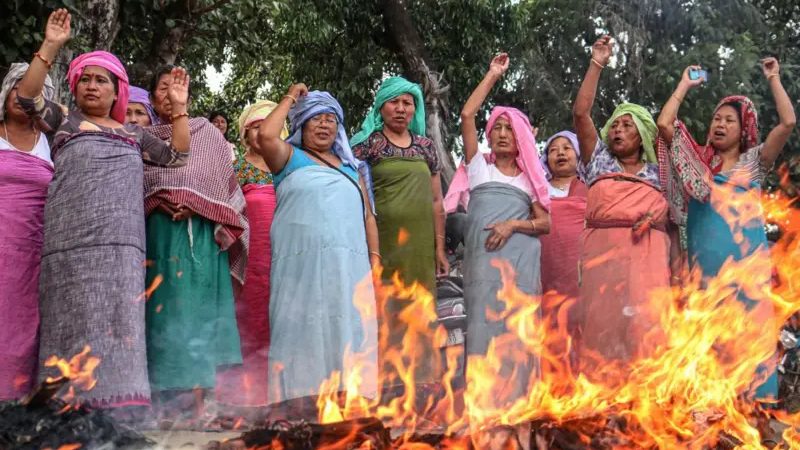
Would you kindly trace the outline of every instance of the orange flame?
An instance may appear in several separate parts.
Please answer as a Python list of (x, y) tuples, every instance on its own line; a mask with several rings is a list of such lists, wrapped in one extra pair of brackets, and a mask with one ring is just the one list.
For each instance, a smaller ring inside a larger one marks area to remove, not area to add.
[[(377, 386), (366, 386), (375, 368), (365, 366), (365, 353), (346, 353), (347, 374), (335, 373), (321, 386), (317, 405), (321, 424), (371, 415), (404, 432), (400, 439), (406, 449), (430, 448), (407, 440), (414, 432), (433, 423), (445, 427), (449, 434), (478, 436), (493, 427), (543, 421), (579, 434), (587, 443), (592, 434), (612, 429), (623, 444), (615, 448), (677, 448), (700, 449), (714, 446), (727, 435), (743, 442), (739, 448), (763, 448), (755, 419), (764, 413), (752, 399), (753, 387), (765, 378), (755, 376), (763, 366), (774, 369), (777, 338), (781, 326), (800, 306), (800, 211), (790, 208), (793, 201), (778, 193), (766, 195), (760, 207), (750, 192), (744, 193), (720, 186), (712, 195), (711, 203), (728, 220), (735, 238), (751, 256), (738, 261), (728, 260), (715, 278), (703, 279), (700, 273), (692, 273), (682, 289), (653, 289), (648, 312), (657, 317), (660, 328), (647, 336), (649, 354), (624, 364), (594, 356), (598, 370), (588, 375), (575, 370), (569, 357), (575, 344), (567, 330), (567, 313), (577, 300), (554, 295), (531, 296), (516, 288), (511, 264), (500, 260), (494, 262), (505, 283), (498, 296), (506, 308), (497, 319), (503, 320), (510, 332), (494, 339), (486, 356), (469, 356), (465, 392), (458, 392), (451, 387), (461, 349), (451, 347), (446, 352), (440, 393), (420, 395), (416, 376), (420, 358), (440, 357), (426, 350), (445, 336), (441, 326), (433, 337), (428, 330), (436, 318), (433, 296), (418, 284), (404, 285), (395, 273), (390, 285), (375, 285), (378, 307), (372, 301), (371, 280), (363, 281), (354, 299), (365, 320), (375, 320), (388, 298), (405, 304), (399, 316), (409, 328), (399, 348), (390, 347), (382, 329), (378, 350), (382, 364), (394, 370), (381, 370)], [(749, 249), (741, 230), (765, 217), (782, 225), (784, 237), (771, 249)], [(800, 449), (800, 433), (790, 426), (783, 434), (787, 448)], [(405, 388), (399, 397), (384, 399), (378, 387), (401, 383)], [(515, 364), (534, 363), (531, 378), (519, 380)], [(800, 417), (771, 413), (786, 424), (800, 424)], [(467, 448), (467, 442), (456, 437), (445, 445), (449, 448)], [(774, 269), (780, 283), (773, 287), (764, 275)], [(737, 299), (739, 292), (756, 301), (750, 307)], [(621, 420), (628, 425), (613, 430), (614, 423)], [(523, 394), (514, 391), (522, 384)]]

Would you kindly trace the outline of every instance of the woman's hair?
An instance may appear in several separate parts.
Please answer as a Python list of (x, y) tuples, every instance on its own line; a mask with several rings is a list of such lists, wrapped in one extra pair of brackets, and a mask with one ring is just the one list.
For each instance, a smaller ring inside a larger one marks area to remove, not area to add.
[(207, 117), (210, 123), (213, 119), (219, 116), (223, 117), (228, 124), (231, 125), (231, 123), (229, 119), (225, 113), (219, 110), (213, 110)]
[(720, 105), (720, 106), (717, 110), (723, 106), (729, 106), (735, 109), (736, 111), (736, 115), (740, 125), (741, 127), (742, 121), (742, 111), (741, 104), (737, 102), (727, 102)]
[(154, 73), (149, 87), (149, 91), (151, 94), (154, 93), (162, 76), (170, 73), (175, 66), (169, 64), (163, 65), (158, 67)]

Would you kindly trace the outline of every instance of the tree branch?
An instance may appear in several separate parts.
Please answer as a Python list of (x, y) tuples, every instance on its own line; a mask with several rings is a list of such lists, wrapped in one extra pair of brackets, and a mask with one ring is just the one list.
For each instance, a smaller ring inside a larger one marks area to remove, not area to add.
[(200, 15), (208, 13), (217, 9), (231, 2), (231, 0), (219, 0), (210, 5), (196, 10), (190, 11), (190, 15)]

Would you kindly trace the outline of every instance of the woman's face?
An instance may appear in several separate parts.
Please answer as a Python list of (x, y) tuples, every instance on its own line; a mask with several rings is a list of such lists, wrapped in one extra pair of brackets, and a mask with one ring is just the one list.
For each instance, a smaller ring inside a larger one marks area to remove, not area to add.
[(126, 114), (126, 124), (133, 124), (137, 125), (141, 127), (147, 127), (151, 125), (150, 117), (144, 104), (140, 103), (128, 103)]
[(576, 175), (577, 171), (577, 158), (575, 149), (570, 140), (564, 137), (558, 137), (552, 141), (546, 150), (548, 167), (555, 177), (571, 177)]
[(384, 103), (380, 109), (380, 113), (386, 127), (397, 133), (402, 133), (406, 131), (415, 113), (415, 107), (414, 98), (411, 94), (405, 93)]
[(30, 120), (26, 113), (22, 109), (17, 100), (17, 84), (10, 91), (4, 105), (5, 115), (4, 113), (5, 120), (11, 119), (18, 122), (26, 121), (30, 121)]
[(104, 68), (96, 66), (87, 66), (79, 78), (76, 86), (75, 99), (80, 110), (93, 116), (100, 117), (108, 116), (117, 98), (115, 85), (108, 70)]
[(157, 115), (166, 123), (171, 123), (172, 107), (168, 97), (168, 92), (171, 81), (171, 74), (167, 73), (160, 76), (155, 89), (151, 95), (152, 105)]
[(632, 116), (628, 113), (619, 117), (612, 122), (608, 135), (608, 144), (612, 154), (618, 158), (625, 158), (637, 155), (641, 152), (642, 140)]
[(733, 148), (741, 143), (741, 125), (738, 111), (733, 106), (727, 105), (723, 105), (717, 110), (712, 119), (711, 126), (711, 142), (713, 147), (718, 150), (725, 150)]
[(324, 113), (315, 116), (305, 122), (302, 134), (303, 145), (308, 148), (315, 150), (325, 151), (331, 149), (336, 138), (338, 126), (338, 121), (335, 114), (328, 113)]
[(249, 124), (246, 131), (245, 136), (245, 141), (248, 148), (256, 150), (260, 148), (259, 143), (258, 136), (259, 128), (263, 120), (258, 120)]
[(509, 120), (505, 117), (500, 116), (494, 123), (490, 131), (491, 151), (497, 155), (516, 155), (518, 152), (513, 129)]
[(211, 122), (224, 136), (226, 134), (228, 126), (227, 120), (223, 116), (219, 115), (218, 115), (214, 117), (213, 118)]

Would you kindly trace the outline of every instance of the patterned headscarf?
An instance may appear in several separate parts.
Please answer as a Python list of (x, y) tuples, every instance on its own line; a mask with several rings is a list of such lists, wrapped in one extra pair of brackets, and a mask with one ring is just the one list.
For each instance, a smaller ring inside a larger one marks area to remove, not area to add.
[(642, 141), (642, 145), (644, 149), (643, 158), (645, 162), (657, 164), (658, 161), (655, 150), (656, 139), (658, 134), (658, 128), (651, 114), (643, 107), (639, 105), (631, 103), (623, 103), (618, 105), (600, 132), (601, 139), (609, 146), (608, 137), (608, 133), (613, 122), (618, 118), (624, 115), (631, 115)]
[(585, 178), (585, 167), (581, 159), (579, 142), (576, 134), (568, 130), (564, 130), (557, 133), (548, 138), (544, 147), (544, 151), (540, 158), (540, 161), (543, 169), (548, 180), (552, 179), (553, 175), (549, 167), (548, 158), (548, 149), (551, 143), (556, 139), (560, 137), (568, 139), (576, 152), (577, 170), (577, 175), (579, 179), (584, 180)]
[(77, 57), (70, 63), (67, 75), (71, 94), (75, 95), (76, 86), (84, 70), (88, 66), (96, 66), (104, 68), (114, 74), (118, 78), (117, 95), (117, 99), (110, 112), (110, 116), (119, 123), (124, 123), (126, 115), (127, 105), (129, 97), (129, 81), (125, 68), (116, 56), (106, 51), (92, 51), (94, 52), (85, 53)]
[[(724, 97), (717, 105), (714, 111), (714, 115), (718, 112), (720, 108), (726, 105), (734, 104), (738, 107), (741, 131), (740, 150), (742, 153), (758, 145), (759, 141), (759, 130), (757, 112), (755, 105), (748, 97), (740, 95)], [(722, 162), (711, 143), (711, 138), (714, 131), (709, 128), (705, 147), (698, 148), (698, 155), (705, 165), (715, 174), (721, 170)]]
[(411, 82), (402, 77), (391, 77), (383, 81), (376, 94), (373, 106), (365, 118), (360, 131), (350, 139), (350, 144), (354, 146), (366, 141), (373, 132), (384, 129), (384, 122), (380, 110), (385, 103), (403, 94), (410, 94), (414, 98), (415, 106), (415, 112), (413, 117), (409, 124), (409, 129), (412, 133), (424, 136), (426, 131), (424, 99), (421, 86)]
[(301, 97), (289, 111), (290, 131), (290, 136), (286, 141), (298, 148), (302, 148), (302, 130), (305, 123), (310, 119), (318, 115), (327, 113), (336, 115), (338, 124), (337, 135), (333, 144), (332, 151), (346, 164), (357, 170), (359, 165), (352, 152), (346, 133), (344, 125), (344, 114), (341, 106), (338, 102), (330, 93), (322, 91), (311, 91), (306, 95)]
[(151, 127), (161, 123), (151, 104), (149, 92), (142, 88), (135, 86), (130, 86), (129, 91), (130, 95), (128, 103), (138, 103), (144, 106), (150, 119)]
[[(258, 100), (255, 103), (244, 108), (238, 119), (239, 138), (242, 146), (247, 148), (246, 135), (247, 127), (253, 123), (265, 119), (277, 106), (277, 104), (268, 100)], [(284, 140), (288, 135), (288, 130), (285, 125), (281, 132), (280, 137)]]
[[(5, 103), (12, 89), (24, 76), (29, 66), (29, 63), (13, 63), (2, 82), (2, 87), (0, 90), (0, 121), (5, 120)], [(55, 89), (49, 74), (45, 78), (43, 90), (43, 96), (48, 100), (52, 100), (55, 92)]]

